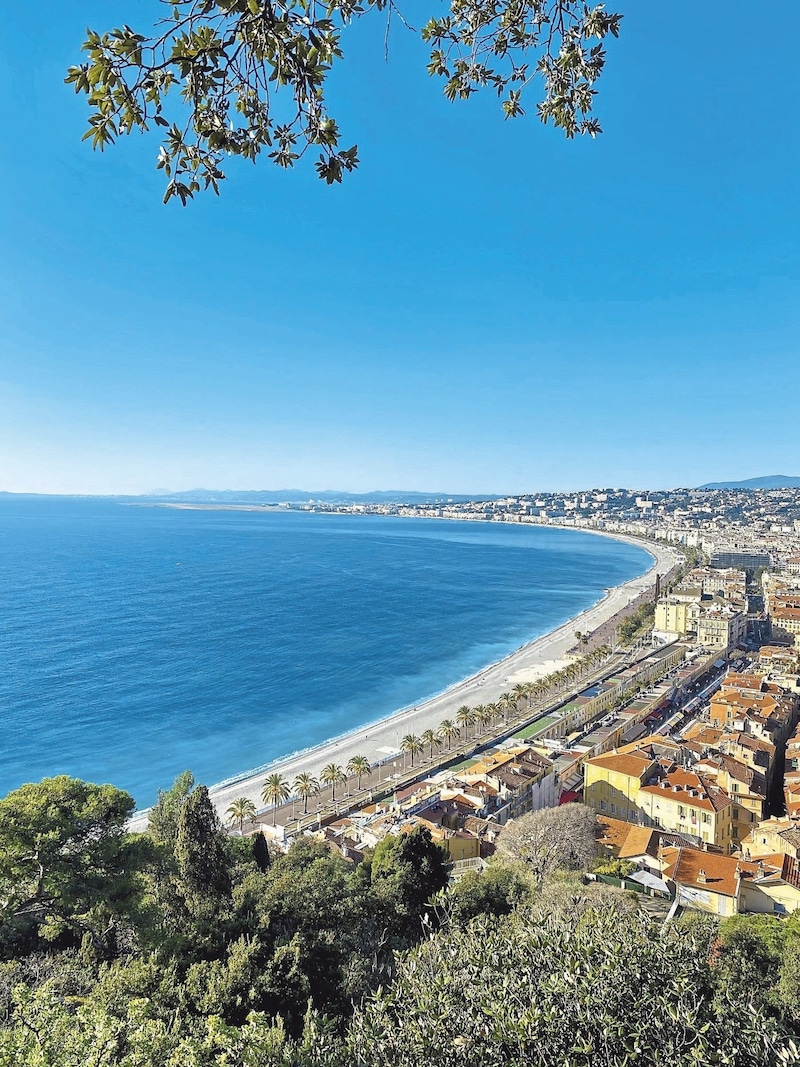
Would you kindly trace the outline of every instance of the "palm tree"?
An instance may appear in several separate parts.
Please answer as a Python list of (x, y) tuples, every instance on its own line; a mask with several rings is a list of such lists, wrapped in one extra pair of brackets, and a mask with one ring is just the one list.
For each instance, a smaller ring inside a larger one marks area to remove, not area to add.
[(256, 814), (256, 807), (253, 801), (246, 797), (241, 797), (234, 800), (227, 810), (227, 814), (231, 823), (238, 822), (240, 835), (241, 837), (243, 833), (243, 825), (244, 821), (249, 821), (255, 818)]
[(533, 685), (532, 694), (534, 701), (538, 701), (544, 698), (545, 694), (549, 691), (549, 685), (546, 679), (540, 677)]
[(556, 673), (557, 684), (559, 689), (563, 692), (568, 688), (569, 682), (568, 668), (565, 667)]
[(437, 744), (438, 739), (435, 731), (431, 729), (427, 729), (423, 733), (420, 738), (423, 744), (429, 746), (431, 761), (433, 758), (433, 748), (435, 744)]
[(303, 813), (305, 816), (308, 812), (308, 800), (310, 796), (319, 794), (320, 788), (320, 782), (314, 777), (306, 772), (302, 772), (296, 776), (293, 786), (294, 793), (304, 799), (304, 806)]
[(521, 700), (529, 697), (529, 693), (530, 691), (529, 686), (524, 683), (518, 683), (511, 690), (518, 707)]
[(467, 737), (468, 739), (469, 728), (475, 721), (474, 713), (468, 705), (462, 705), (458, 710), (456, 716), (456, 721), (465, 731)]
[(275, 772), (268, 776), (264, 783), (261, 793), (261, 797), (264, 802), (273, 806), (273, 827), (275, 824), (276, 809), (278, 805), (285, 802), (290, 797), (290, 788), (288, 782), (279, 772)]
[(490, 712), (491, 719), (494, 720), (500, 717), (502, 713), (501, 710), (496, 702), (491, 702), (486, 705), (486, 709)]
[(411, 757), (411, 768), (414, 764), (414, 756), (423, 749), (424, 745), (421, 739), (415, 735), (409, 734), (404, 737), (400, 744), (401, 751), (409, 753)]
[(498, 706), (502, 711), (504, 719), (504, 723), (508, 721), (509, 713), (518, 709), (514, 697), (511, 693), (506, 692), (501, 695), (498, 702)]
[(479, 705), (475, 710), (476, 714), (476, 720), (481, 727), (485, 728), (489, 726), (493, 718), (493, 712), (490, 706)]
[(358, 755), (351, 758), (348, 763), (346, 768), (351, 777), (356, 776), (358, 789), (361, 790), (361, 783), (362, 777), (370, 775), (372, 768), (368, 758), (362, 755)]
[(335, 802), (335, 789), (337, 784), (347, 780), (346, 775), (341, 767), (333, 762), (324, 767), (320, 775), (320, 778), (323, 784), (331, 786), (332, 792), (331, 799)]
[(446, 719), (441, 722), (439, 729), (440, 734), (447, 742), (448, 751), (450, 751), (452, 739), (455, 737), (460, 736), (460, 728), (450, 719)]

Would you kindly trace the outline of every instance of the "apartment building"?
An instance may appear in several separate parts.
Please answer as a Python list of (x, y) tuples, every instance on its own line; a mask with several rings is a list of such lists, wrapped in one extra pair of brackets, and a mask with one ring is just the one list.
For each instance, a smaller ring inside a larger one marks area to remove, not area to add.
[[(647, 825), (657, 826), (687, 836), (701, 844), (714, 845), (728, 853), (737, 848), (740, 841), (739, 808), (725, 791), (693, 771), (677, 768), (656, 781), (642, 786), (639, 791), (639, 805)], [(741, 837), (749, 832), (749, 824)]]
[(769, 614), (772, 635), (774, 639), (784, 640), (791, 643), (794, 648), (800, 650), (800, 606), (796, 607), (784, 606), (773, 602)]

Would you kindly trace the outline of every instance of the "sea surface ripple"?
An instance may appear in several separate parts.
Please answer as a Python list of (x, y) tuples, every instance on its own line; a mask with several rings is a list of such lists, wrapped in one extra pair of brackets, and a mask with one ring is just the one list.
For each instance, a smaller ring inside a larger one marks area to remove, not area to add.
[(638, 547), (578, 532), (503, 524), (290, 512), (190, 510), (135, 506), (118, 501), (0, 496), (0, 792), (61, 772), (129, 789), (142, 808), (184, 768), (209, 785), (419, 702), (570, 618), (599, 599), (605, 589), (645, 572), (652, 558)]

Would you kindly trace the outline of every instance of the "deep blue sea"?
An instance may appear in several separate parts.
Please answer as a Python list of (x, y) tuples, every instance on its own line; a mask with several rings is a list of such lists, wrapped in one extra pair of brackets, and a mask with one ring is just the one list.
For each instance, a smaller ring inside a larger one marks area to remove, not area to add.
[(0, 496), (0, 795), (24, 782), (60, 773), (113, 783), (130, 791), (143, 808), (185, 768), (209, 785), (421, 701), (561, 623), (598, 600), (605, 589), (644, 572), (652, 559), (637, 547), (578, 532), (499, 524), (283, 512), (224, 512), (144, 507), (108, 500)]

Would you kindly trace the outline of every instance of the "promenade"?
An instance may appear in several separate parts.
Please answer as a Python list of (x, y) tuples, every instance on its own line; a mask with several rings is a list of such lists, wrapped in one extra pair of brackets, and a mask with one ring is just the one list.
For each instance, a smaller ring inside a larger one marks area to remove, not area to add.
[[(291, 784), (297, 775), (306, 773), (318, 778), (323, 767), (332, 762), (344, 768), (353, 756), (365, 756), (371, 764), (381, 766), (365, 784), (372, 787), (403, 771), (404, 756), (400, 749), (401, 739), (408, 734), (420, 735), (428, 729), (436, 731), (444, 719), (455, 719), (459, 707), (491, 703), (518, 684), (529, 682), (558, 670), (569, 662), (565, 654), (575, 646), (575, 631), (594, 632), (653, 589), (656, 573), (665, 574), (676, 564), (677, 556), (674, 549), (621, 537), (645, 548), (655, 557), (652, 567), (644, 574), (610, 590), (599, 602), (554, 630), (526, 644), (508, 656), (424, 702), (389, 715), (364, 728), (358, 729), (285, 759), (275, 761), (238, 778), (210, 787), (211, 798), (223, 821), (232, 801), (241, 797), (251, 798), (259, 812), (259, 822), (271, 827), (272, 815), (261, 799), (264, 778), (277, 771)], [(132, 830), (144, 829), (147, 812), (136, 813), (129, 825)], [(331, 806), (330, 791), (326, 790), (308, 803), (310, 807), (326, 802)], [(338, 786), (337, 796), (344, 797), (344, 786)], [(295, 806), (302, 813), (303, 802), (300, 798)], [(298, 738), (302, 738), (302, 723), (298, 722)]]

